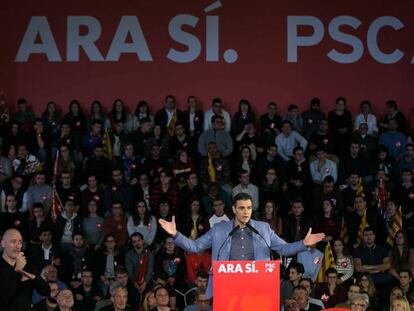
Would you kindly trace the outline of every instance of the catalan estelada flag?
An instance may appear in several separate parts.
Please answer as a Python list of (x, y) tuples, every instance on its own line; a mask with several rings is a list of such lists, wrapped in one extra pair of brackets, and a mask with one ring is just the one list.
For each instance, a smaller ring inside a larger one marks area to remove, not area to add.
[(335, 263), (332, 251), (329, 240), (325, 248), (322, 264), (318, 273), (317, 278), (317, 282), (321, 283), (322, 282), (326, 282), (326, 278), (325, 273), (328, 268), (335, 268)]
[(393, 246), (394, 240), (394, 238), (397, 232), (402, 230), (402, 216), (401, 205), (396, 212), (396, 214), (393, 219), (392, 223), (388, 230), (387, 243), (391, 246)]

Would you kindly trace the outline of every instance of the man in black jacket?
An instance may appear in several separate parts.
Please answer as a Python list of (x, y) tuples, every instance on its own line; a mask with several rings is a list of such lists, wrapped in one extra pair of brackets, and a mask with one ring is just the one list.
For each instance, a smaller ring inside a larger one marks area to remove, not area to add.
[(35, 274), (34, 270), (27, 266), (26, 265), (26, 259), (22, 250), (22, 237), (19, 231), (15, 229), (9, 229), (4, 234), (2, 238), (1, 245), (4, 250), (1, 258), (0, 259), (0, 311), (7, 311), (11, 310), (16, 311), (26, 311), (30, 309), (32, 292), (35, 288), (42, 296), (50, 296), (50, 289), (47, 283), (40, 277)]

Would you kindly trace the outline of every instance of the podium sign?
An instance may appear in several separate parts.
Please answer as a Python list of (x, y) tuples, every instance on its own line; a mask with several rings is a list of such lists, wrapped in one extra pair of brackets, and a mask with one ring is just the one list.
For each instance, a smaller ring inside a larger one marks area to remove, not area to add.
[(218, 311), (269, 311), (280, 310), (280, 261), (215, 261), (213, 264), (213, 310)]

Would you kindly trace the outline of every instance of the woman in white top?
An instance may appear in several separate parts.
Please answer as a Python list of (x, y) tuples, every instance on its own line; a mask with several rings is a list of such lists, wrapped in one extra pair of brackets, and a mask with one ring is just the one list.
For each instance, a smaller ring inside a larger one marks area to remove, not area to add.
[(377, 136), (378, 132), (377, 119), (375, 115), (371, 113), (371, 104), (369, 101), (365, 100), (361, 102), (360, 107), (361, 113), (355, 117), (354, 126), (355, 131), (359, 128), (360, 124), (365, 123), (368, 125), (368, 132), (366, 132), (370, 135)]
[(151, 215), (144, 200), (137, 201), (137, 203), (135, 208), (132, 213), (128, 218), (127, 224), (127, 228), (129, 236), (136, 232), (142, 233), (146, 245), (151, 245), (155, 237), (157, 229), (157, 222), (155, 217)]
[(335, 239), (333, 243), (333, 254), (335, 261), (335, 268), (340, 276), (337, 281), (339, 285), (340, 284), (346, 287), (353, 283), (352, 277), (354, 272), (353, 261), (351, 256), (347, 254), (344, 250), (344, 242), (340, 239)]

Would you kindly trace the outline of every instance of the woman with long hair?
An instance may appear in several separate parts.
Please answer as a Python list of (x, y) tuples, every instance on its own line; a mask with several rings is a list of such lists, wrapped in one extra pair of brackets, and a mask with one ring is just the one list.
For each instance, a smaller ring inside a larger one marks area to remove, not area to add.
[(263, 179), (259, 188), (259, 199), (262, 203), (260, 204), (262, 207), (264, 202), (270, 200), (278, 201), (280, 195), (282, 190), (281, 191), (282, 184), (277, 171), (274, 167), (268, 167), (264, 175)]
[(193, 159), (189, 156), (187, 151), (185, 150), (178, 150), (177, 152), (176, 159), (171, 166), (175, 179), (177, 184), (180, 189), (187, 184), (186, 179), (186, 178), (190, 173), (195, 172), (196, 172), (196, 168), (194, 164)]
[(135, 111), (134, 120), (134, 125), (135, 123), (137, 128), (140, 126), (141, 122), (141, 120), (145, 118), (149, 118), (151, 120), (151, 124), (155, 123), (154, 122), (154, 119), (152, 115), (150, 114), (149, 110), (149, 106), (147, 102), (143, 100), (139, 100), (141, 101), (138, 101)]
[(41, 118), (43, 122), (45, 132), (48, 136), (50, 142), (56, 134), (57, 136), (57, 134), (59, 130), (61, 118), (60, 112), (58, 111), (56, 103), (53, 101), (49, 101), (46, 106), (46, 110), (42, 113)]
[(283, 234), (283, 226), (282, 219), (279, 215), (278, 216), (276, 203), (272, 200), (266, 200), (263, 204), (263, 209), (261, 215), (261, 220), (268, 223), (272, 229), (273, 230), (280, 236)]
[(337, 217), (336, 212), (333, 205), (331, 201), (327, 199), (322, 202), (322, 211), (317, 219), (317, 232), (321, 232), (325, 233), (325, 237), (323, 240), (325, 243), (331, 241), (340, 237), (341, 225), (341, 219)]
[(205, 219), (203, 209), (201, 205), (201, 202), (199, 198), (193, 198), (190, 202), (190, 206), (185, 208), (187, 209), (183, 213), (182, 221), (179, 221), (180, 232), (181, 232), (187, 237), (194, 240), (203, 235), (207, 231), (207, 227), (205, 223)]
[(396, 297), (392, 302), (390, 306), (390, 311), (411, 311), (410, 306), (408, 301), (405, 297), (399, 296), (400, 297)]
[(395, 233), (393, 246), (389, 253), (391, 263), (391, 267), (389, 273), (393, 276), (398, 280), (399, 278), (398, 271), (402, 269), (409, 269), (414, 276), (414, 250), (409, 247), (407, 235), (403, 231), (399, 230), (396, 234)]
[(375, 310), (377, 310), (378, 302), (377, 292), (374, 283), (370, 274), (366, 272), (365, 272), (361, 274), (357, 280), (357, 284), (361, 287), (361, 292), (365, 292), (368, 294), (370, 302), (370, 306)]
[(91, 104), (90, 110), (90, 114), (87, 117), (87, 128), (90, 129), (92, 124), (94, 120), (98, 120), (102, 122), (102, 124), (105, 124), (106, 118), (103, 108), (102, 103), (98, 100), (94, 100)]
[(65, 122), (69, 124), (71, 128), (71, 133), (79, 138), (81, 136), (87, 133), (87, 125), (86, 118), (83, 112), (79, 101), (77, 100), (72, 100), (69, 104), (69, 108), (68, 112), (64, 117), (62, 121), (63, 122)]
[(106, 294), (108, 290), (110, 282), (115, 279), (115, 269), (117, 265), (124, 262), (124, 258), (117, 244), (116, 238), (113, 234), (109, 234), (104, 237), (102, 248), (97, 254), (96, 253), (93, 267), (92, 267), (95, 279), (99, 280), (98, 282), (99, 286), (104, 294)]
[(154, 290), (150, 290), (152, 291), (148, 291), (144, 296), (142, 306), (139, 310), (140, 311), (149, 311), (154, 310), (157, 306), (157, 304), (154, 293)]
[(163, 131), (160, 125), (156, 124), (152, 129), (153, 136), (149, 138), (148, 138), (147, 142), (145, 146), (145, 154), (147, 157), (150, 155), (152, 146), (157, 143), (161, 148), (161, 156), (166, 157), (170, 156), (169, 155), (169, 142), (168, 137), (165, 136)]
[(238, 160), (236, 163), (237, 167), (234, 167), (235, 176), (233, 176), (233, 180), (236, 185), (239, 181), (238, 180), (237, 172), (238, 172), (242, 170), (246, 170), (250, 175), (250, 180), (253, 184), (257, 184), (258, 174), (256, 167), (256, 153), (247, 145), (242, 145), (239, 150), (240, 150)]
[(136, 232), (142, 233), (145, 242), (148, 247), (153, 243), (157, 230), (157, 223), (156, 219), (150, 212), (145, 201), (140, 199), (136, 204), (136, 206), (133, 210), (130, 216), (128, 217), (127, 228), (129, 236)]
[(337, 283), (343, 286), (347, 287), (353, 283), (353, 275), (354, 271), (353, 260), (351, 256), (347, 252), (345, 249), (345, 245), (342, 239), (338, 238), (333, 241), (332, 246), (333, 254), (335, 262), (335, 269), (337, 270), (339, 277)]
[(121, 121), (124, 125), (124, 132), (128, 134), (137, 129), (137, 128), (133, 123), (133, 119), (131, 115), (127, 110), (124, 103), (121, 99), (117, 98), (119, 99), (115, 99), (112, 105), (112, 108), (107, 117), (107, 119), (105, 123), (105, 128), (107, 129), (111, 129), (115, 128), (115, 126), (116, 122)]

